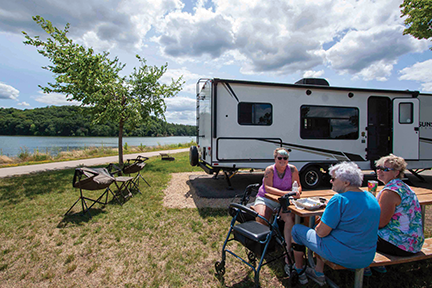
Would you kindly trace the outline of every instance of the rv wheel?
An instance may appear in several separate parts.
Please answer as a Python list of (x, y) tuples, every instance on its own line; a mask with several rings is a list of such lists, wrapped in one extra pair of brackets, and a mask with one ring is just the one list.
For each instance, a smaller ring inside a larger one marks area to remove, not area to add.
[(319, 169), (319, 168), (312, 166), (311, 167), (307, 167), (304, 171), (302, 171), (300, 178), (302, 186), (305, 189), (313, 189), (318, 187), (322, 181), (323, 175)]
[(191, 146), (190, 149), (189, 153), (190, 163), (191, 166), (197, 166), (198, 164), (198, 159), (199, 155), (198, 154), (198, 150), (196, 146)]

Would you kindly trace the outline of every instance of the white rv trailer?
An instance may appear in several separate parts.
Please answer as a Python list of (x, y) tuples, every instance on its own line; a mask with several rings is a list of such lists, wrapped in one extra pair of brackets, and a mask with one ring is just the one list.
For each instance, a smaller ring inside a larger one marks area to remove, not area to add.
[(215, 79), (200, 79), (197, 84), (197, 145), (190, 148), (190, 162), (192, 166), (198, 165), (210, 174), (217, 173), (221, 170), (227, 174), (244, 168), (263, 169), (274, 162), (273, 151), (276, 147), (284, 147), (291, 150), (289, 162), (298, 168), (303, 188), (316, 188), (325, 176), (328, 166), (341, 161), (354, 161), (362, 170), (374, 169), (374, 161), (381, 157), (392, 153), (406, 159), (409, 168), (416, 176), (425, 169), (432, 168), (432, 94), (422, 94), (417, 91), (409, 91), (332, 87), (323, 79), (303, 79), (294, 84), (270, 83), (213, 78)]

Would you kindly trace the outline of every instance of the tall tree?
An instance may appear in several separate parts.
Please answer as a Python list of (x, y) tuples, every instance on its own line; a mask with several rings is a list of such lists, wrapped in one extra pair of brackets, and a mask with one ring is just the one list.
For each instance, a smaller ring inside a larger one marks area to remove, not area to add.
[[(418, 39), (428, 39), (432, 38), (432, 0), (405, 0), (400, 6), (402, 15), (400, 16), (403, 17), (407, 16), (404, 22), (407, 27), (402, 34), (409, 34), (413, 36)], [(432, 46), (430, 49), (432, 50)]]
[(180, 91), (183, 84), (182, 77), (176, 80), (171, 79), (171, 85), (161, 84), (159, 80), (167, 70), (167, 64), (160, 67), (147, 65), (145, 59), (137, 55), (140, 66), (133, 71), (129, 76), (121, 76), (120, 73), (126, 65), (119, 62), (117, 57), (111, 60), (108, 52), (97, 53), (91, 48), (86, 48), (74, 42), (66, 36), (69, 30), (69, 22), (63, 31), (53, 26), (51, 22), (38, 15), (32, 18), (49, 36), (44, 42), (39, 36), (31, 37), (23, 30), (26, 40), (23, 44), (35, 46), (40, 54), (48, 58), (52, 64), (42, 68), (55, 73), (55, 82), (44, 87), (39, 85), (44, 93), (63, 93), (69, 101), (75, 100), (80, 101), (82, 106), (90, 107), (93, 123), (100, 123), (108, 120), (117, 122), (119, 126), (118, 142), (119, 164), (123, 166), (123, 149), (122, 140), (125, 127), (133, 128), (138, 123), (146, 123), (152, 114), (163, 119), (166, 109), (165, 98), (174, 96)]

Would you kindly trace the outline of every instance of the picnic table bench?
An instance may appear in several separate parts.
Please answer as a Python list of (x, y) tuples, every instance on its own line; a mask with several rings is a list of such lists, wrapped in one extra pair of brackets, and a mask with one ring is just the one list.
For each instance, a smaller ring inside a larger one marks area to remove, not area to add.
[[(421, 251), (411, 256), (401, 257), (403, 256), (395, 256), (379, 252), (376, 252), (375, 257), (373, 261), (368, 267), (385, 266), (406, 263), (428, 259), (432, 258), (432, 238), (426, 238)], [(363, 286), (363, 282), (364, 268), (355, 270), (355, 275), (354, 286), (355, 288)], [(346, 268), (322, 258), (327, 266), (335, 270), (342, 270)], [(327, 284), (332, 287), (338, 287), (335, 283), (326, 277)]]
[[(370, 267), (381, 266), (385, 266), (405, 263), (423, 260), (432, 258), (432, 238), (426, 238), (421, 251), (411, 256), (405, 257), (395, 256), (377, 252), (373, 261), (370, 265)], [(432, 205), (432, 190), (430, 189), (415, 187), (410, 187), (416, 194), (422, 209), (422, 216), (423, 232), (425, 225), (425, 215), (426, 205)], [(304, 209), (297, 209), (294, 205), (290, 205), (289, 208), (296, 216), (296, 224), (300, 223), (300, 218), (309, 217), (309, 227), (313, 227), (315, 222), (315, 216), (319, 216), (323, 214), (325, 208), (317, 210), (311, 211)], [(319, 190), (303, 191), (300, 198), (317, 197), (321, 197), (329, 199), (336, 193), (330, 189), (326, 190)], [(363, 283), (363, 278), (364, 268), (360, 269), (355, 269), (355, 275), (354, 286), (355, 288), (362, 287)], [(346, 268), (331, 262), (323, 258), (322, 258), (327, 266), (335, 270), (341, 270)], [(308, 260), (311, 266), (314, 266), (312, 251), (308, 251)], [(265, 197), (275, 201), (278, 201), (279, 196), (273, 195), (267, 193)], [(327, 284), (332, 287), (339, 287), (332, 281), (326, 277)], [(384, 186), (379, 186), (377, 191), (380, 191)]]
[(167, 153), (160, 153), (161, 159), (162, 160), (170, 161), (174, 161), (175, 159), (175, 158), (171, 156)]

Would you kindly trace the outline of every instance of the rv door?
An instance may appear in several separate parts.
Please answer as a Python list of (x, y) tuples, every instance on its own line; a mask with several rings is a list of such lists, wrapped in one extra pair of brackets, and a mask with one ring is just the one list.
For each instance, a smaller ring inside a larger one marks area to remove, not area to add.
[(402, 157), (407, 160), (419, 160), (419, 100), (416, 98), (395, 98), (393, 101), (393, 142), (393, 154)]

